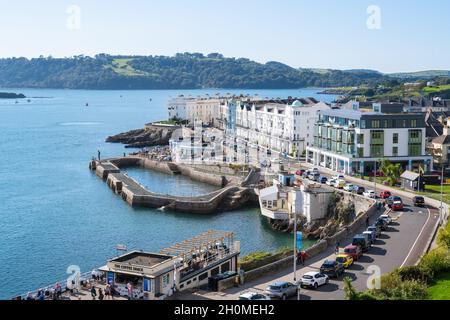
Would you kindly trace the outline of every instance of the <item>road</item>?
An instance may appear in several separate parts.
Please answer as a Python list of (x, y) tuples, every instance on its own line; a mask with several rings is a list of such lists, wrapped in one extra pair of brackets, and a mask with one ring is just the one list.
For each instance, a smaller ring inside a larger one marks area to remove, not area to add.
[[(392, 213), (394, 221), (387, 231), (382, 234), (370, 251), (346, 271), (345, 277), (349, 277), (353, 280), (353, 284), (357, 290), (362, 291), (367, 289), (367, 282), (372, 273), (367, 272), (373, 268), (378, 268), (380, 274), (385, 274), (401, 266), (410, 266), (416, 264), (421, 256), (428, 248), (438, 222), (439, 213), (437, 209), (431, 208), (418, 208), (413, 206), (411, 199), (403, 199), (406, 208), (402, 212)], [(200, 300), (204, 299), (221, 300), (236, 300), (243, 291), (263, 292), (268, 285), (278, 281), (294, 282), (294, 272), (290, 269), (286, 269), (274, 274), (268, 275), (237, 288), (233, 288), (223, 293), (218, 293), (203, 291), (199, 291), (192, 293), (183, 294), (180, 299)], [(338, 280), (331, 280), (329, 284), (316, 290), (301, 289), (301, 300), (339, 300), (345, 298), (342, 278)], [(329, 248), (326, 252), (306, 262), (306, 266), (298, 268), (297, 280), (305, 273), (311, 271), (318, 271), (323, 262), (327, 259), (335, 259), (334, 248)], [(373, 189), (373, 185), (366, 182), (361, 181), (360, 185)], [(351, 244), (351, 238), (341, 243), (342, 247)]]

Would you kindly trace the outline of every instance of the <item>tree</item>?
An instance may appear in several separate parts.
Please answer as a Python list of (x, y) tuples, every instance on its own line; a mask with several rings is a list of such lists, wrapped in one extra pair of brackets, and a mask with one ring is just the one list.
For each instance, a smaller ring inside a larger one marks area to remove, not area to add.
[(345, 296), (346, 300), (358, 300), (357, 298), (358, 294), (353, 285), (350, 277), (345, 277), (343, 281), (344, 281), (344, 288)]
[(400, 163), (393, 164), (393, 163), (386, 159), (382, 159), (381, 162), (380, 170), (383, 174), (385, 178), (385, 181), (388, 185), (393, 186), (397, 184), (403, 172), (403, 170)]

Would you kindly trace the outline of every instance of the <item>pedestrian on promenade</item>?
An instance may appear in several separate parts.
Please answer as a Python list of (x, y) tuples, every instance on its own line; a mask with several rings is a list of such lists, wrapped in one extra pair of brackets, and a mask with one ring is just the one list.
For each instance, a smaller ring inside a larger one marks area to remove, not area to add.
[(91, 295), (94, 301), (96, 298), (97, 294), (95, 286), (92, 286), (91, 291)]
[(104, 300), (104, 295), (102, 290), (100, 287), (99, 292), (99, 300), (102, 301)]
[(60, 283), (57, 283), (55, 287), (56, 296), (59, 301), (62, 295), (62, 287)]
[(111, 288), (109, 284), (107, 284), (105, 288), (105, 300), (107, 300), (111, 298)]
[(336, 242), (335, 249), (335, 254), (338, 255), (340, 251), (340, 243), (338, 242)]
[(101, 161), (101, 153), (99, 149), (98, 152), (98, 161)]

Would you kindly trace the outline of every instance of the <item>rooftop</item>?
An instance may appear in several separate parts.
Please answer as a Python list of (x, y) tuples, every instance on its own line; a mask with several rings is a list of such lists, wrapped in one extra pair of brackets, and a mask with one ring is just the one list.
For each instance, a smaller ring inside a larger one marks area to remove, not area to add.
[(170, 260), (174, 258), (173, 256), (148, 253), (135, 251), (127, 254), (118, 258), (112, 260), (112, 262), (121, 263), (127, 263), (133, 265), (152, 268), (166, 261)]

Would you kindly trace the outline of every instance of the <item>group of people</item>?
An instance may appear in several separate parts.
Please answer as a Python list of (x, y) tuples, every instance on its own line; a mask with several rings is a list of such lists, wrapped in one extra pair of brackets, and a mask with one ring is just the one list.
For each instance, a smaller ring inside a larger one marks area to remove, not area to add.
[(101, 288), (98, 289), (98, 294), (95, 286), (92, 286), (91, 291), (91, 296), (93, 300), (97, 300), (97, 296), (98, 296), (98, 300), (102, 301), (103, 300), (113, 300), (115, 292), (114, 287), (108, 284), (107, 284), (104, 290)]
[(26, 300), (29, 301), (38, 300), (42, 301), (47, 300), (61, 300), (62, 294), (62, 286), (58, 282), (53, 289), (39, 289), (36, 294), (34, 294), (30, 292), (27, 294)]

